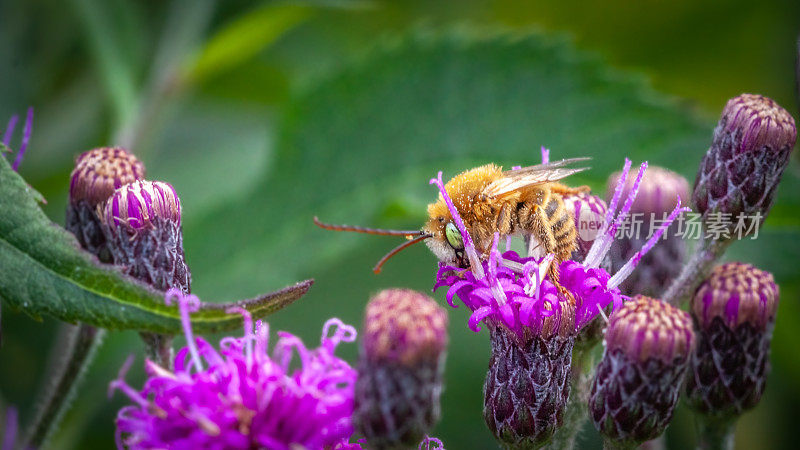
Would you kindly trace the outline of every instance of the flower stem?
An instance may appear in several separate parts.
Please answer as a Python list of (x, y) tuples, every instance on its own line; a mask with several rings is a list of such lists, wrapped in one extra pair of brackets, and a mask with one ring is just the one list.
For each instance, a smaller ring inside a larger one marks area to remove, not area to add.
[(707, 450), (734, 450), (735, 424), (736, 419), (718, 419), (710, 418), (706, 416), (698, 415), (696, 421), (698, 433), (698, 449)]
[(629, 450), (636, 449), (637, 445), (633, 443), (627, 441), (623, 442), (617, 441), (610, 439), (605, 438), (603, 441), (603, 450)]
[(566, 409), (562, 425), (556, 432), (551, 442), (546, 448), (553, 450), (568, 450), (576, 448), (575, 443), (578, 434), (581, 430), (588, 416), (587, 404), (593, 376), (592, 371), (596, 364), (594, 348), (599, 341), (595, 339), (586, 339), (582, 340), (579, 338), (574, 348), (571, 372), (571, 392)]
[(174, 357), (174, 353), (172, 345), (173, 337), (168, 335), (146, 332), (141, 332), (140, 335), (145, 344), (146, 357), (155, 362), (162, 367), (172, 371), (172, 364)]
[(712, 240), (704, 239), (700, 245), (696, 248), (694, 253), (690, 259), (684, 266), (679, 276), (674, 280), (670, 286), (662, 296), (662, 300), (673, 305), (678, 306), (688, 299), (699, 285), (707, 276), (714, 264), (722, 255), (730, 243), (730, 240)]
[(26, 444), (22, 448), (40, 448), (47, 439), (57, 427), (73, 398), (87, 368), (93, 359), (106, 331), (86, 324), (80, 324), (68, 328), (65, 355), (56, 366), (54, 382), (46, 392), (44, 400), (37, 409), (37, 412), (27, 434)]

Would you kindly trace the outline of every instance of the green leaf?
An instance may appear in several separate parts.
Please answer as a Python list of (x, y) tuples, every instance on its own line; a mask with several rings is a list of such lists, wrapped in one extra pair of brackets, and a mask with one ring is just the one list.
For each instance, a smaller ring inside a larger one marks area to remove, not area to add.
[[(0, 240), (0, 299), (32, 316), (50, 315), (64, 321), (73, 322), (78, 321), (110, 329), (132, 329), (174, 334), (182, 333), (178, 309), (164, 305), (163, 294), (122, 275), (111, 266), (100, 265), (92, 256), (78, 248), (77, 242), (70, 233), (49, 221), (37, 204), (31, 189), (18, 174), (11, 169), (5, 158), (0, 158)], [(263, 317), (286, 306), (306, 293), (313, 281), (307, 280), (279, 291), (252, 299), (226, 304), (204, 303), (199, 311), (192, 315), (193, 326), (199, 333), (235, 329), (241, 326), (241, 315), (227, 312), (230, 307), (239, 306), (249, 310), (254, 317)]]
[(283, 4), (281, 5), (266, 5), (248, 12), (224, 26), (211, 37), (196, 59), (187, 71), (187, 77), (197, 84), (214, 76), (230, 70), (250, 59), (266, 48), (286, 32), (307, 18), (313, 10), (311, 7), (293, 4)]

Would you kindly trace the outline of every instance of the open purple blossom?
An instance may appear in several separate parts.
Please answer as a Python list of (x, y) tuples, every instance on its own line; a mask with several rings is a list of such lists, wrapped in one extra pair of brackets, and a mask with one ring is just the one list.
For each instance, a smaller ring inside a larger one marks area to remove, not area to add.
[[(177, 299), (188, 345), (176, 354), (174, 373), (149, 360), (144, 364), (148, 378), (140, 392), (123, 381), (132, 358), (122, 368), (119, 378), (110, 384), (110, 391), (120, 390), (135, 403), (120, 410), (116, 419), (118, 448), (142, 449), (147, 448), (191, 449), (199, 448), (238, 449), (261, 448), (279, 449), (310, 448), (360, 448), (357, 444), (348, 443), (353, 432), (351, 419), (356, 371), (333, 353), (340, 342), (354, 342), (356, 330), (334, 318), (325, 323), (320, 347), (309, 350), (298, 337), (280, 331), (271, 356), (268, 352), (268, 325), (258, 320), (255, 325), (246, 310), (235, 309), (244, 316), (244, 337), (226, 337), (220, 340), (219, 351), (202, 338), (193, 336), (188, 315), (200, 305), (197, 297), (172, 289), (165, 294), (167, 302)], [(296, 351), (300, 362), (292, 362)]]
[[(25, 125), (21, 142), (12, 166), (12, 170), (17, 171), (21, 163), (29, 143), (32, 132), (33, 108), (29, 107), (27, 112)], [(2, 140), (3, 145), (10, 148), (11, 140), (18, 121), (18, 115), (13, 115), (9, 120), (5, 131)]]
[[(647, 165), (643, 163), (621, 209), (617, 211), (631, 164), (626, 158), (623, 171), (599, 232), (583, 262), (565, 261), (559, 264), (560, 283), (575, 300), (574, 304), (563, 296), (547, 276), (547, 270), (555, 257), (551, 254), (540, 259), (520, 256), (512, 250), (501, 254), (497, 249), (497, 234), (487, 260), (480, 260), (467, 230), (445, 188), (441, 172), (429, 183), (437, 185), (461, 235), (471, 267), (466, 269), (440, 263), (434, 291), (443, 285), (448, 287), (446, 298), (449, 305), (456, 308), (453, 299), (456, 295), (472, 312), (468, 324), (473, 331), (479, 331), (481, 322), (491, 321), (502, 324), (523, 340), (532, 335), (547, 337), (555, 333), (566, 336), (578, 331), (589, 323), (608, 305), (620, 306), (624, 298), (618, 287), (633, 270), (646, 252), (656, 244), (666, 229), (679, 214), (690, 209), (681, 207), (680, 198), (669, 217), (639, 251), (613, 276), (600, 267), (620, 227), (629, 214)], [(548, 158), (548, 152), (543, 148), (543, 159)]]

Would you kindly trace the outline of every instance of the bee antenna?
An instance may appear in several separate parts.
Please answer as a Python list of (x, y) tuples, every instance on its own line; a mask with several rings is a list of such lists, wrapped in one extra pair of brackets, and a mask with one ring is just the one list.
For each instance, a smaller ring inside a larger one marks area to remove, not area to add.
[(409, 241), (403, 243), (399, 245), (393, 249), (380, 259), (376, 265), (374, 266), (373, 271), (375, 274), (379, 274), (381, 272), (383, 264), (387, 261), (392, 257), (404, 249), (412, 245), (422, 241), (433, 236), (434, 235), (425, 233)]
[(369, 228), (356, 226), (340, 225), (330, 224), (322, 222), (315, 216), (313, 220), (318, 227), (329, 230), (354, 232), (377, 235), (402, 236), (408, 237), (415, 236), (421, 236), (425, 234), (422, 231), (418, 230), (397, 230), (385, 229)]

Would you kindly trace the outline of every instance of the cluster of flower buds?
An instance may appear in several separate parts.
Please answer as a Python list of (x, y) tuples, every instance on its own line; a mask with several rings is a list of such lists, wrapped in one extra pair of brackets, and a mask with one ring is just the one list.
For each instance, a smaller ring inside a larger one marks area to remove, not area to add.
[[(638, 194), (631, 208), (631, 220), (629, 229), (615, 241), (616, 249), (611, 252), (613, 269), (618, 270), (645, 242), (647, 238), (657, 229), (657, 225), (667, 217), (672, 210), (677, 199), (685, 199), (689, 197), (689, 185), (687, 180), (679, 174), (660, 167), (651, 166), (642, 179)], [(662, 241), (643, 257), (638, 267), (619, 287), (626, 296), (636, 294), (655, 296), (662, 294), (672, 280), (680, 273), (685, 258), (685, 241), (676, 233), (677, 221), (664, 233)], [(607, 189), (609, 199), (613, 194), (613, 189), (619, 183), (620, 173), (614, 173), (608, 178)], [(624, 193), (628, 193), (633, 186), (632, 180), (625, 184)]]
[[(772, 205), (776, 189), (796, 141), (797, 133), (794, 120), (790, 114), (773, 100), (759, 95), (743, 94), (728, 101), (723, 111), (710, 147), (702, 161), (696, 178), (693, 195), (696, 212), (700, 213), (705, 227), (719, 226), (728, 222), (728, 232), (732, 237), (737, 218), (741, 217), (746, 225), (746, 230), (752, 230), (754, 223), (763, 221)], [(735, 220), (724, 221), (725, 216)]]
[(637, 296), (615, 311), (610, 318), (605, 337), (606, 348), (603, 357), (596, 370), (589, 400), (589, 412), (595, 427), (610, 441), (619, 446), (636, 445), (659, 436), (670, 422), (679, 394), (695, 339), (689, 314), (659, 300), (643, 296)]
[(440, 418), (440, 397), (442, 390), (442, 379), (447, 341), (447, 313), (432, 298), (414, 291), (403, 289), (391, 289), (380, 292), (371, 300), (366, 309), (355, 392), (355, 408), (353, 420), (357, 430), (364, 435), (370, 448), (378, 449), (393, 448), (405, 448), (416, 446), (427, 434)]
[[(239, 310), (244, 318), (244, 336), (240, 338), (226, 337), (220, 343), (218, 350), (201, 338), (193, 337), (189, 313), (200, 304), (196, 296), (183, 294), (179, 289), (172, 289), (166, 295), (167, 303), (176, 298), (180, 309), (187, 345), (176, 354), (173, 372), (151, 361), (146, 362), (147, 381), (139, 392), (122, 379), (133, 359), (123, 366), (119, 378), (111, 383), (109, 391), (120, 390), (135, 403), (120, 410), (116, 419), (118, 448), (141, 449), (164, 448), (293, 449), (360, 448), (349, 444), (353, 430), (351, 419), (356, 371), (333, 353), (340, 342), (354, 342), (356, 329), (331, 318), (324, 326), (320, 348), (308, 349), (300, 339), (288, 333), (279, 333), (272, 355), (268, 354), (268, 326), (258, 320), (254, 326), (247, 311)], [(292, 362), (295, 351), (299, 357), (299, 365)]]
[(779, 291), (771, 274), (744, 263), (733, 262), (717, 266), (697, 291), (691, 303), (691, 311), (698, 333), (698, 345), (691, 358), (691, 370), (686, 387), (687, 398), (694, 409), (710, 418), (723, 421), (733, 419), (758, 403), (765, 389), (766, 376), (769, 369), (769, 349), (779, 298)]
[(133, 155), (120, 147), (104, 147), (91, 150), (79, 156), (71, 176), (67, 214), (67, 229), (75, 235), (83, 248), (97, 256), (101, 261), (115, 264), (125, 273), (163, 292), (175, 286), (187, 294), (190, 289), (190, 273), (185, 261), (182, 239), (180, 201), (174, 189), (168, 183), (145, 181), (145, 166)]

